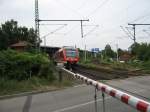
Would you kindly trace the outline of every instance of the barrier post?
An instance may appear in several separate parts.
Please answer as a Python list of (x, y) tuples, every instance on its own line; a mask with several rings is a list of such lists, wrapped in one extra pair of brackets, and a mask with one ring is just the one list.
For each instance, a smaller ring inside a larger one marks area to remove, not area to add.
[(97, 112), (97, 88), (95, 86), (95, 93), (94, 97), (95, 101), (95, 112)]
[(62, 75), (62, 71), (60, 69), (59, 72), (59, 83), (61, 83), (63, 79)]
[(103, 112), (105, 112), (105, 95), (103, 91), (102, 93), (103, 105)]

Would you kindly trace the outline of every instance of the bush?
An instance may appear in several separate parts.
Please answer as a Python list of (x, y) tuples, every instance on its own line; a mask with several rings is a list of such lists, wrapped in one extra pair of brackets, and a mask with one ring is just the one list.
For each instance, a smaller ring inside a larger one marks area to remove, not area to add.
[(51, 61), (50, 63), (50, 61), (46, 55), (40, 54), (36, 54), (25, 52), (17, 52), (12, 50), (8, 50), (6, 51), (1, 51), (0, 54), (0, 78), (9, 79), (21, 80), (25, 80), (30, 78), (34, 76), (36, 76), (42, 78), (47, 78), (51, 80), (54, 80), (53, 71), (53, 66)]

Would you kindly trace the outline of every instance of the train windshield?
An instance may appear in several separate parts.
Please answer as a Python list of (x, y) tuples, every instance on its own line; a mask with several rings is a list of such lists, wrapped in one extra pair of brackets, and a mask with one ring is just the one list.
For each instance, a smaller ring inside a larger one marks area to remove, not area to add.
[(76, 49), (66, 49), (66, 56), (69, 57), (76, 57), (77, 55)]

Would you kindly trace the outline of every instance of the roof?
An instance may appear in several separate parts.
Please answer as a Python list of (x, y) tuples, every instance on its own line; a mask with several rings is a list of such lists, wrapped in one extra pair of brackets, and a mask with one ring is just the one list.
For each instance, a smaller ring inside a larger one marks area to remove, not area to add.
[(29, 43), (25, 41), (19, 41), (19, 42), (11, 45), (10, 47), (24, 47), (29, 45), (31, 43)]

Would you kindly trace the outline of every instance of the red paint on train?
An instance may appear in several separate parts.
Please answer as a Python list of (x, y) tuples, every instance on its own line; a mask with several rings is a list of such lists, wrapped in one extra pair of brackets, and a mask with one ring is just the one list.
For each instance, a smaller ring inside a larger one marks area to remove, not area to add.
[(55, 62), (59, 63), (63, 63), (66, 64), (67, 63), (72, 64), (76, 64), (79, 60), (79, 52), (77, 48), (69, 47), (64, 47), (60, 49), (55, 53), (54, 58)]

